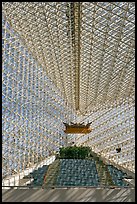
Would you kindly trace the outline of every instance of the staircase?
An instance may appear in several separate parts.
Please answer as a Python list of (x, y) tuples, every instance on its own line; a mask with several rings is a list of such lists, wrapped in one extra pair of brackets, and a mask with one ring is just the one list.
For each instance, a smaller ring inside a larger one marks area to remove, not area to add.
[(60, 163), (59, 159), (58, 159), (54, 161), (49, 167), (47, 172), (44, 177), (44, 180), (42, 188), (47, 187), (55, 186), (56, 184), (56, 182), (59, 170), (60, 164)]

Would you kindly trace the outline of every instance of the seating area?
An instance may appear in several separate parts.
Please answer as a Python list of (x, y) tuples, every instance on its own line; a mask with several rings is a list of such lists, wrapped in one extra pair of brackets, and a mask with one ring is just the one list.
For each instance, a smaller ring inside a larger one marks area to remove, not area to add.
[(60, 159), (60, 171), (58, 176), (56, 185), (59, 186), (98, 186), (99, 184), (99, 179), (96, 168), (95, 161), (93, 160), (72, 159)]
[(116, 186), (122, 186), (120, 187), (124, 186), (128, 186), (128, 185), (125, 181), (121, 180), (128, 174), (121, 172), (123, 171), (119, 170), (113, 166), (111, 165), (107, 165), (108, 171), (109, 171), (113, 181)]
[[(44, 177), (48, 170), (48, 172), (47, 177), (48, 177), (52, 180), (51, 178), (55, 178), (56, 182), (53, 184), (57, 187), (68, 186), (94, 186), (96, 187), (101, 185), (100, 175), (98, 174), (95, 161), (94, 158), (89, 160), (77, 159), (63, 159), (55, 160), (50, 166), (50, 172), (49, 170), (49, 166), (47, 165), (42, 166), (44, 167), (40, 167), (36, 170), (35, 170), (28, 175), (23, 178), (26, 179), (33, 179), (33, 181), (29, 184), (26, 185), (29, 187), (39, 187), (43, 185), (43, 183), (45, 187), (50, 185), (51, 182), (44, 183)], [(107, 169), (111, 176), (114, 184), (116, 186), (125, 187), (129, 185), (124, 181), (122, 179), (127, 176), (127, 174), (118, 169), (111, 165), (107, 165)], [(58, 171), (56, 171), (57, 169), (54, 163), (58, 163), (59, 164)], [(106, 178), (105, 177), (103, 176), (105, 180)]]
[(23, 178), (28, 178), (35, 179), (29, 184), (27, 184), (27, 186), (32, 187), (38, 186), (42, 186), (44, 180), (44, 176), (48, 169), (48, 165), (44, 165), (43, 167), (40, 167), (36, 170), (35, 170), (28, 175)]

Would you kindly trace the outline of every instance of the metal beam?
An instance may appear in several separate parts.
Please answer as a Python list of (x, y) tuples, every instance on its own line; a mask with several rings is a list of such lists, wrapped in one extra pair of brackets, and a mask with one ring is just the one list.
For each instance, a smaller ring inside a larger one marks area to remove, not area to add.
[(79, 110), (80, 91), (80, 35), (81, 13), (81, 3), (79, 2), (75, 2), (77, 3), (71, 3), (71, 26), (72, 38), (73, 50), (74, 56), (75, 72), (75, 109), (78, 110)]

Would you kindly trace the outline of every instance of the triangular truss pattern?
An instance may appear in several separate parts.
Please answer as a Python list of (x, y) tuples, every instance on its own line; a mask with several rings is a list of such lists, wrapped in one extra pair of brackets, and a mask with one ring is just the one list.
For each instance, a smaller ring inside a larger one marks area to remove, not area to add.
[[(63, 138), (61, 145), (66, 145), (66, 136), (63, 130), (63, 122), (76, 120), (76, 116), (78, 116), (77, 120), (84, 122), (92, 121), (92, 126), (93, 130), (90, 134), (76, 137), (74, 142), (78, 145), (85, 144), (91, 145), (94, 151), (134, 172), (134, 117), (135, 59), (134, 55), (135, 49), (135, 2), (29, 2), (5, 2), (3, 5), (3, 28), (2, 32), (3, 38), (2, 44), (3, 48), (3, 162), (6, 174), (12, 174), (12, 169), (19, 171), (31, 163), (42, 160), (43, 156), (58, 150), (60, 138)], [(122, 149), (121, 154), (116, 154), (115, 150), (119, 145)], [(20, 162), (15, 165), (12, 162), (16, 160)], [(70, 144), (73, 139), (72, 135), (69, 140)], [(45, 145), (44, 140), (50, 141)], [(29, 154), (27, 152), (30, 147)]]
[[(56, 2), (50, 2), (46, 3), (42, 2), (38, 3), (21, 2), (15, 2), (11, 3), (4, 3), (3, 8), (7, 18), (11, 23), (13, 27), (19, 34), (33, 55), (43, 67), (43, 69), (47, 71), (48, 75), (72, 105), (73, 107), (78, 106), (80, 110), (84, 112), (87, 108), (98, 102), (111, 101), (129, 96), (133, 93), (134, 79), (134, 40), (135, 36), (134, 32), (135, 28), (134, 20), (135, 16), (134, 11), (134, 2), (115, 3), (99, 2), (89, 3), (91, 2), (72, 3), (64, 2), (60, 3)], [(79, 100), (79, 105), (75, 102), (75, 100)]]

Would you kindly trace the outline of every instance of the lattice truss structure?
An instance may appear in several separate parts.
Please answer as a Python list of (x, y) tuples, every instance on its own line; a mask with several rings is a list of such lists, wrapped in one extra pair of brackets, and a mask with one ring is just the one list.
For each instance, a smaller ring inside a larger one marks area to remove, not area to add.
[[(87, 120), (92, 121), (92, 126), (93, 130), (90, 134), (78, 136), (75, 140), (76, 144), (87, 144), (92, 146), (94, 151), (119, 164), (134, 172), (134, 156), (135, 150), (134, 143), (134, 105), (135, 69), (134, 65), (135, 61), (134, 52), (135, 25), (134, 21), (135, 15), (135, 2), (75, 2), (4, 2), (3, 7), (2, 35), (3, 39), (2, 43), (3, 49), (3, 155), (3, 175), (9, 175), (13, 174), (15, 170), (20, 171), (24, 169), (29, 165), (42, 159), (55, 151), (58, 151), (59, 145), (65, 145), (65, 136), (63, 122), (76, 120), (76, 111), (81, 121), (87, 122)], [(121, 153), (117, 154), (115, 150), (119, 145), (122, 149)]]
[(63, 131), (64, 127), (63, 122), (68, 118), (73, 121), (74, 115), (71, 109), (67, 106), (67, 102), (63, 99), (59, 90), (55, 86), (47, 77), (41, 66), (37, 64), (35, 60), (24, 46), (19, 37), (12, 29), (3, 15), (3, 28), (2, 32), (3, 36), (3, 40), (2, 44), (3, 48), (3, 68), (2, 79), (3, 83), (2, 88), (3, 91), (2, 96), (2, 112), (3, 126), (2, 124), (3, 134), (3, 176), (10, 175), (23, 170), (27, 167), (29, 167), (41, 161), (50, 155), (59, 150), (59, 147), (65, 145), (65, 136)]

